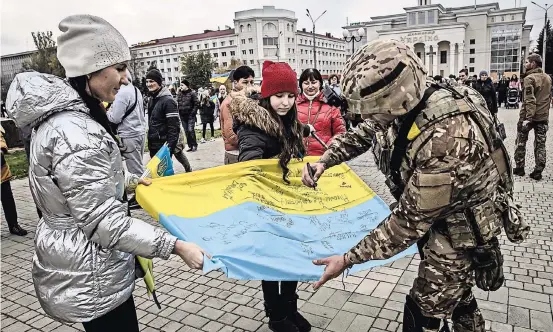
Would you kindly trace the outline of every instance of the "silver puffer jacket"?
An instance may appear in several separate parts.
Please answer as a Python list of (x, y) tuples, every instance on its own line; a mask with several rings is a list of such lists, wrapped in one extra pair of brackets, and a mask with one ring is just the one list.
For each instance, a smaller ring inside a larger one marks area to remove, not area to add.
[(136, 187), (137, 178), (125, 178), (120, 154), (117, 144), (98, 122), (89, 115), (89, 111), (75, 90), (63, 80), (55, 76), (33, 72), (27, 72), (16, 76), (9, 90), (7, 98), (7, 109), (19, 127), (29, 125), (34, 127), (30, 155), (29, 180), (34, 201), (43, 213), (43, 218), (38, 222), (35, 239), (35, 253), (32, 272), (35, 289), (40, 303), (45, 312), (59, 320), (71, 322), (86, 322), (101, 316), (116, 308), (130, 297), (134, 288), (135, 276), (134, 255), (167, 259), (173, 251), (176, 239), (162, 229), (127, 216), (127, 205), (122, 199), (126, 185), (133, 182)]

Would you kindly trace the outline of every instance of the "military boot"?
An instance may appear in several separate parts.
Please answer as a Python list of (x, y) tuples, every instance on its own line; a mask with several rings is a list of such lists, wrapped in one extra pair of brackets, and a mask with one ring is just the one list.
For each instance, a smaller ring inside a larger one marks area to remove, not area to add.
[(293, 294), (293, 299), (285, 299), (284, 303), (287, 311), (287, 319), (294, 323), (300, 332), (309, 332), (311, 329), (311, 325), (298, 311), (297, 302), (298, 298), (299, 298), (297, 294)]
[(298, 327), (290, 320), (288, 318), (286, 314), (286, 304), (282, 303), (282, 301), (272, 301), (270, 302), (266, 302), (264, 303), (266, 315), (269, 317), (269, 329), (274, 332), (299, 332)]
[(537, 181), (540, 181), (542, 178), (542, 172), (534, 170), (532, 173), (530, 173), (529, 177)]
[(525, 172), (524, 168), (520, 168), (516, 167), (514, 168), (513, 169), (513, 173), (514, 175), (523, 176), (525, 175)]

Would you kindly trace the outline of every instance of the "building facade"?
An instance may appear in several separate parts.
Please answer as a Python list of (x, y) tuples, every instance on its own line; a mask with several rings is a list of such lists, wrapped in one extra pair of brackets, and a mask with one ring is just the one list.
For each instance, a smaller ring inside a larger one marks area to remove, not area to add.
[(343, 39), (334, 37), (329, 34), (315, 34), (315, 41), (312, 34), (305, 29), (297, 30), (297, 19), (293, 11), (282, 9), (278, 9), (273, 6), (265, 6), (261, 8), (235, 12), (234, 27), (216, 31), (207, 30), (203, 33), (184, 36), (158, 39), (132, 46), (133, 61), (140, 75), (154, 62), (165, 77), (165, 84), (177, 83), (182, 75), (180, 65), (182, 57), (190, 52), (206, 51), (210, 52), (214, 61), (214, 66), (226, 68), (235, 62), (250, 66), (255, 72), (257, 81), (262, 79), (261, 71), (264, 60), (287, 62), (296, 72), (298, 77), (304, 69), (315, 67), (313, 52), (317, 52), (317, 67), (325, 77), (340, 72), (346, 60), (346, 45)]
[(3, 82), (11, 82), (15, 76), (17, 74), (23, 71), (23, 64), (30, 61), (33, 54), (34, 54), (38, 51), (28, 51), (14, 54), (4, 55), (0, 57), (1, 63), (1, 78)]
[(431, 4), (431, 0), (418, 0), (416, 7), (404, 8), (404, 13), (392, 15), (373, 17), (367, 22), (352, 23), (344, 28), (353, 32), (361, 27), (366, 31), (361, 44), (377, 39), (397, 39), (410, 46), (426, 65), (430, 75), (439, 75), (446, 77), (451, 74), (457, 76), (461, 69), (466, 68), (470, 75), (478, 75), (481, 70), (487, 70), (493, 79), (503, 76), (520, 75), (525, 58), (529, 52), (531, 25), (525, 25), (526, 7), (500, 9), (498, 3), (493, 3), (449, 8), (445, 8), (439, 4)]

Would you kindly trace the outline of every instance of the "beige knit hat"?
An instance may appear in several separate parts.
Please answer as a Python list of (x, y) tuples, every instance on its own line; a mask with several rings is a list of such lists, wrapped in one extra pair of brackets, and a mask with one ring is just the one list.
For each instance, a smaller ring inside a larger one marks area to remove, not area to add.
[(62, 33), (58, 38), (57, 56), (61, 64), (65, 69), (67, 77), (76, 77), (89, 74), (131, 59), (129, 48), (127, 43), (123, 36), (110, 23), (99, 17), (88, 15), (73, 15), (63, 19), (58, 26)]

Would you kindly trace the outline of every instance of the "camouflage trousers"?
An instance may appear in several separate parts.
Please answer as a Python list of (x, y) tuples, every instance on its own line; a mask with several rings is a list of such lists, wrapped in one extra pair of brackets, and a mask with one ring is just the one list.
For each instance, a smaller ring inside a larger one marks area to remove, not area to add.
[(448, 237), (431, 228), (429, 239), (423, 248), (424, 257), (420, 262), (418, 274), (410, 291), (410, 295), (421, 310), (424, 316), (442, 319), (450, 317), (453, 321), (454, 332), (483, 332), (485, 328), (484, 319), (479, 309), (467, 310), (472, 301), (475, 301), (471, 289), (475, 284), (470, 254), (466, 251), (457, 250), (452, 247)]
[(517, 168), (524, 169), (525, 165), (526, 145), (528, 138), (529, 131), (533, 128), (535, 137), (534, 142), (535, 170), (537, 172), (542, 172), (546, 164), (546, 138), (548, 127), (548, 123), (530, 123), (527, 129), (522, 128), (522, 122), (518, 122), (517, 129), (516, 147), (514, 155), (515, 164)]

